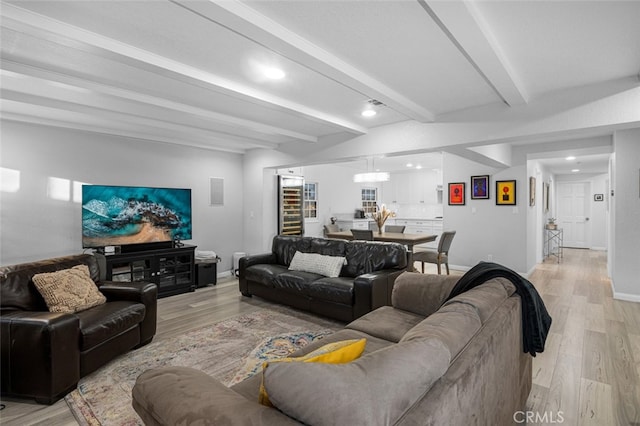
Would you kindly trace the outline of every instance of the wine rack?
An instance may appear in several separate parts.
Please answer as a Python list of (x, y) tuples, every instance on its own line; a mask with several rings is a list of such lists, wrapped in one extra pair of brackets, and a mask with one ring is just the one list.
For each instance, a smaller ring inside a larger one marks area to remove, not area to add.
[(278, 193), (279, 199), (279, 214), (278, 220), (279, 222), (278, 231), (280, 235), (303, 235), (304, 231), (304, 219), (303, 215), (304, 193), (304, 180), (302, 177), (288, 176), (279, 176), (279, 189)]

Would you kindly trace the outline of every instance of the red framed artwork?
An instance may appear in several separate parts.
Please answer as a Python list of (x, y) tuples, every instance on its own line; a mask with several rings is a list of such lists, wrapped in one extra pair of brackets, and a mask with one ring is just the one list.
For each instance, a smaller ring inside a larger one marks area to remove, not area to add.
[(460, 182), (458, 183), (449, 183), (448, 186), (449, 195), (448, 202), (449, 205), (465, 205), (465, 182)]

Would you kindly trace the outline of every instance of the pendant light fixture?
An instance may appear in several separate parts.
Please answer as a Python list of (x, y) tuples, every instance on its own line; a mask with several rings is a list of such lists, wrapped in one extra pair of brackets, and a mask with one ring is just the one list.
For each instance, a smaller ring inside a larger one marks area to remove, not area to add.
[(367, 159), (367, 172), (354, 174), (353, 181), (357, 183), (367, 183), (384, 182), (390, 180), (390, 174), (387, 172), (374, 171), (374, 160), (372, 157), (372, 166), (370, 170), (369, 165), (369, 159)]

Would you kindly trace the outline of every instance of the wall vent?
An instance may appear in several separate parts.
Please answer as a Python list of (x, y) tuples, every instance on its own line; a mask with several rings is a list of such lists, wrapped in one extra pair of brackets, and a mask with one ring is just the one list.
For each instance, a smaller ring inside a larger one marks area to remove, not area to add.
[(224, 205), (224, 178), (215, 178), (211, 177), (210, 180), (210, 206), (219, 205)]

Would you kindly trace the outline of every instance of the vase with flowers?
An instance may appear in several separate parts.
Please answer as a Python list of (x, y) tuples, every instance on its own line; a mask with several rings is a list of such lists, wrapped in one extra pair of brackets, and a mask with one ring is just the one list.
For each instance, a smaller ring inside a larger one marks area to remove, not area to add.
[(389, 217), (395, 217), (396, 213), (390, 210), (383, 204), (381, 206), (377, 207), (376, 211), (372, 215), (372, 217), (376, 223), (378, 227), (378, 233), (382, 233), (383, 228), (384, 224)]

